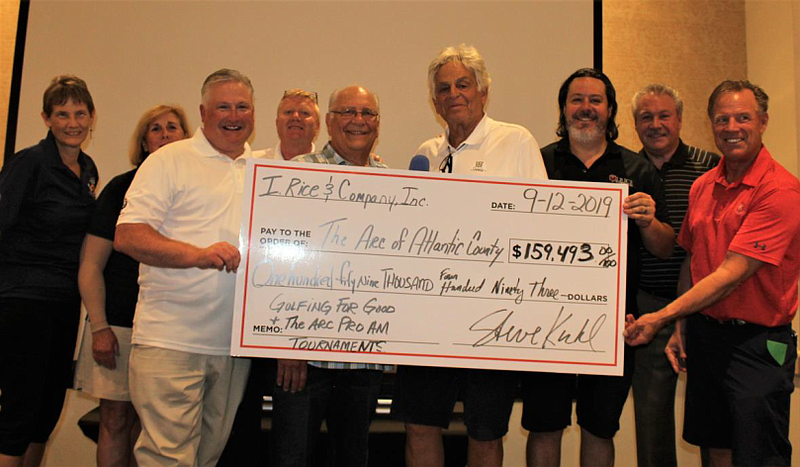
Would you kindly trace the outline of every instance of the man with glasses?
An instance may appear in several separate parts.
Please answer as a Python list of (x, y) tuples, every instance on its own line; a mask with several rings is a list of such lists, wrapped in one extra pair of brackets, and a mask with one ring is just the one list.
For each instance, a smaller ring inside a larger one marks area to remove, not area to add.
[(261, 151), (254, 151), (252, 156), (270, 159), (289, 160), (297, 156), (314, 152), (315, 148), (314, 142), (318, 135), (320, 127), (320, 113), (317, 93), (295, 88), (285, 91), (277, 109), (276, 127), (279, 140), (277, 145), (273, 148)]
[[(272, 435), (274, 456), (278, 467), (292, 466), (305, 467), (309, 465), (322, 421), (326, 421), (329, 435), (333, 437), (336, 461), (335, 465), (343, 467), (367, 467), (369, 426), (376, 407), (383, 370), (391, 367), (386, 365), (342, 362), (310, 362), (280, 359), (278, 363), (276, 383), (273, 398)], [(360, 86), (352, 86), (334, 91), (330, 97), (326, 122), (330, 140), (321, 151), (295, 157), (294, 161), (382, 168), (388, 167), (377, 161), (371, 152), (379, 134), (379, 102), (375, 94)]]
[[(476, 49), (462, 44), (457, 47), (446, 47), (431, 63), (428, 70), (430, 96), (437, 112), (447, 123), (446, 133), (422, 143), (416, 154), (428, 156), (433, 167), (439, 167), (442, 172), (536, 179), (546, 179), (547, 175), (537, 143), (528, 130), (518, 125), (499, 122), (488, 117), (485, 112), (490, 80), (484, 61)], [(519, 380), (514, 372), (506, 371), (404, 366), (399, 368), (396, 393), (391, 412), (406, 424), (406, 465), (411, 466), (444, 466), (442, 430), (448, 427), (456, 399), (460, 396), (464, 402), (465, 420), (469, 438), (467, 464), (473, 467), (502, 465), (502, 438), (508, 430), (508, 423)]]

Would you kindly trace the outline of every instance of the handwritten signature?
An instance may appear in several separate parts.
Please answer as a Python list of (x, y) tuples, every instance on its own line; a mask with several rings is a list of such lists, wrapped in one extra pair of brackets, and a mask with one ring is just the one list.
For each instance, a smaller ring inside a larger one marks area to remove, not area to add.
[(587, 317), (582, 323), (577, 319), (573, 319), (574, 313), (564, 312), (566, 307), (562, 306), (553, 322), (548, 329), (540, 325), (536, 325), (531, 329), (525, 329), (511, 323), (514, 310), (502, 309), (490, 313), (482, 317), (469, 326), (469, 330), (478, 333), (483, 333), (479, 339), (472, 346), (479, 347), (492, 343), (501, 342), (516, 344), (524, 344), (543, 349), (570, 346), (588, 346), (593, 351), (597, 351), (593, 345), (593, 341), (602, 328), (607, 319), (607, 314), (602, 314), (592, 319)]

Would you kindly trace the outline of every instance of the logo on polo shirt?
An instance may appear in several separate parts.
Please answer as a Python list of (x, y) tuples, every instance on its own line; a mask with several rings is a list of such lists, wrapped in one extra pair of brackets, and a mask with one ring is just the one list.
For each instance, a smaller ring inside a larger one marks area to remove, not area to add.
[(761, 251), (765, 251), (767, 246), (766, 245), (766, 244), (761, 243), (758, 241), (756, 241), (753, 246), (753, 248)]
[(94, 177), (91, 177), (88, 181), (87, 187), (88, 187), (89, 194), (94, 198), (96, 198), (95, 192), (97, 181)]
[(474, 167), (470, 170), (474, 171), (483, 172), (485, 171), (484, 166), (484, 161), (476, 161)]
[(634, 184), (632, 180), (622, 177), (618, 176), (614, 174), (610, 174), (609, 176), (609, 180), (613, 183), (617, 183), (626, 184), (632, 187), (634, 186)]

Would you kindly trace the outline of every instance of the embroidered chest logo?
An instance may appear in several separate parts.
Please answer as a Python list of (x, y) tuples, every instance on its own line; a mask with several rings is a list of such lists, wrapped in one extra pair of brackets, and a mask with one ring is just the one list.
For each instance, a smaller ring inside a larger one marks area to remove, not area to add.
[(484, 172), (485, 170), (484, 165), (484, 161), (476, 161), (474, 166), (472, 169), (472, 171)]
[(753, 246), (753, 248), (761, 251), (765, 251), (767, 246), (766, 245), (766, 244), (761, 243), (758, 241), (756, 241)]
[(88, 181), (87, 187), (90, 195), (94, 198), (96, 198), (95, 191), (97, 182), (95, 178), (91, 177)]
[(632, 187), (634, 186), (633, 182), (631, 179), (623, 178), (625, 177), (620, 177), (614, 174), (610, 174), (609, 177), (609, 181), (613, 183), (617, 183), (626, 184)]
[(736, 208), (736, 214), (738, 215), (742, 215), (745, 211), (745, 207), (744, 203), (740, 203)]

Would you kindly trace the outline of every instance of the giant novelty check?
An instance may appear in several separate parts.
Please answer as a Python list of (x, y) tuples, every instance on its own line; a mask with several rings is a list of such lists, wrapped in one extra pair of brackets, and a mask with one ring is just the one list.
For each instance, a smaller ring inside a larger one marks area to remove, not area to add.
[(241, 232), (243, 257), (238, 271), (231, 354), (236, 355), (298, 359), (622, 375), (627, 219), (620, 208), (629, 188), (623, 184), (523, 180), (272, 161), (248, 160)]

